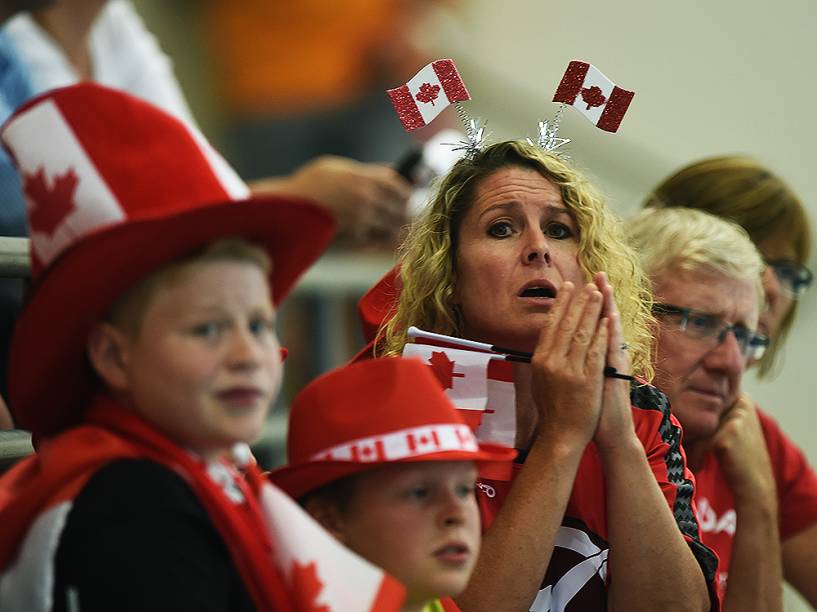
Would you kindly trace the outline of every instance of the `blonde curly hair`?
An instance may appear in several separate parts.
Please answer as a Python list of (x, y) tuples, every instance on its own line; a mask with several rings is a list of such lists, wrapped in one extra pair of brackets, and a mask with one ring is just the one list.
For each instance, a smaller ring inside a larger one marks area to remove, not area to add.
[(652, 299), (647, 278), (642, 271), (635, 254), (625, 241), (620, 221), (612, 214), (599, 194), (577, 170), (560, 158), (525, 141), (507, 141), (490, 145), (469, 159), (461, 159), (440, 182), (433, 198), (421, 216), (412, 224), (400, 250), (400, 277), (402, 287), (395, 315), (380, 328), (375, 344), (383, 355), (398, 355), (407, 341), (407, 328), (412, 325), (431, 331), (458, 336), (463, 328), (462, 314), (452, 300), (457, 280), (456, 257), (459, 229), (463, 218), (474, 199), (477, 187), (486, 177), (503, 168), (510, 167), (530, 168), (538, 172), (560, 189), (563, 202), (574, 218), (579, 231), (579, 263), (588, 281), (599, 271), (606, 272), (616, 296), (626, 341), (629, 345), (634, 374), (648, 380), (652, 378), (651, 354)]

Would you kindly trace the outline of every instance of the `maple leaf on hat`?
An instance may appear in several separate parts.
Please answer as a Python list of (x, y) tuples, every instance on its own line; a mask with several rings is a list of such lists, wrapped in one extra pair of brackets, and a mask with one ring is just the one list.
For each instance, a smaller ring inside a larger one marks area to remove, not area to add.
[(587, 110), (593, 107), (598, 107), (605, 103), (606, 99), (600, 87), (594, 85), (594, 86), (582, 89), (581, 94), (582, 99), (587, 105)]
[(24, 191), (30, 202), (29, 222), (32, 230), (45, 233), (51, 237), (64, 220), (76, 207), (74, 200), (74, 194), (79, 180), (73, 168), (69, 168), (65, 173), (55, 176), (51, 187), (47, 186), (44, 168), (40, 167), (34, 175), (24, 174)]
[(301, 605), (297, 608), (301, 612), (331, 612), (330, 607), (323, 605), (318, 605), (316, 601), (322, 590), (324, 585), (321, 581), (318, 575), (316, 562), (311, 562), (301, 566), (296, 559), (293, 563), (291, 579), (293, 583), (291, 587), (296, 599)]
[(457, 377), (461, 378), (465, 376), (463, 373), (453, 373), (455, 362), (449, 359), (445, 352), (439, 351), (434, 351), (428, 361), (429, 361), (432, 371), (440, 383), (444, 390), (453, 388), (453, 378)]
[(417, 100), (426, 103), (430, 102), (434, 107), (434, 101), (438, 98), (440, 90), (440, 85), (433, 85), (429, 83), (423, 83), (420, 87), (416, 97)]

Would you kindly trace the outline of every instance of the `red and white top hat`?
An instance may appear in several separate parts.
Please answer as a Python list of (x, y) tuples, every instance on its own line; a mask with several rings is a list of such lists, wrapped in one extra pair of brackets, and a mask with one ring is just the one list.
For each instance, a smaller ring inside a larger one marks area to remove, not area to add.
[(508, 462), (514, 458), (516, 451), (500, 445), (479, 443), (445, 394), (430, 369), (417, 359), (388, 358), (367, 361), (337, 369), (313, 381), (296, 396), (290, 413), (287, 449), (289, 464), (272, 472), (269, 479), (296, 499), (313, 490), (340, 478), (395, 462), (442, 461)]
[(95, 383), (83, 351), (87, 335), (115, 301), (140, 280), (164, 264), (187, 255), (220, 238), (241, 237), (257, 243), (266, 249), (274, 262), (271, 277), (275, 304), (281, 301), (304, 270), (322, 253), (333, 235), (334, 222), (329, 213), (307, 201), (286, 197), (251, 198), (247, 187), (197, 130), (159, 109), (122, 92), (87, 83), (48, 92), (24, 105), (4, 125), (0, 136), (19, 168), (28, 208), (33, 286), (17, 325), (11, 349), (9, 377), (10, 402), (18, 424), (40, 437), (51, 435), (78, 421)]

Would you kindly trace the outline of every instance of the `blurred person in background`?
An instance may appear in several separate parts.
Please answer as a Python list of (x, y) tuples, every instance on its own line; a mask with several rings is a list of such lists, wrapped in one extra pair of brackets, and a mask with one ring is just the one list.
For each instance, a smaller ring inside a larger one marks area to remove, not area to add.
[(758, 363), (759, 377), (766, 378), (773, 374), (787, 336), (796, 318), (798, 299), (811, 285), (814, 276), (806, 266), (811, 250), (811, 235), (809, 219), (801, 200), (782, 179), (753, 159), (741, 156), (721, 156), (695, 162), (679, 170), (656, 186), (643, 205), (647, 207), (684, 207), (698, 209), (729, 220), (739, 225), (747, 232), (767, 264), (763, 279), (766, 306), (760, 317), (759, 330), (770, 339), (770, 346)]
[[(174, 74), (171, 62), (145, 25), (129, 0), (57, 0), (48, 7), (18, 14), (5, 25), (4, 30), (22, 58), (36, 93), (86, 80), (91, 80), (133, 94), (154, 104), (191, 124), (195, 122)], [(310, 156), (280, 175), (272, 171), (263, 157), (258, 162), (266, 169), (253, 178), (260, 179), (250, 185), (255, 194), (283, 193), (312, 198), (328, 207), (337, 218), (342, 239), (353, 244), (365, 244), (372, 241), (392, 244), (405, 220), (405, 206), (410, 193), (410, 185), (390, 167), (377, 164), (364, 164), (351, 159), (334, 156), (316, 157)], [(267, 143), (290, 157), (293, 142), (280, 137)], [(368, 134), (359, 134), (364, 141)]]
[[(205, 16), (205, 43), (209, 43), (220, 94), (227, 115), (229, 151), (240, 172), (253, 180), (268, 173), (288, 173), (318, 154), (346, 155), (361, 161), (395, 161), (409, 149), (412, 140), (394, 119), (394, 112), (384, 89), (409, 80), (418, 66), (431, 61), (414, 41), (429, 25), (430, 10), (441, 0), (352, 0), (342, 3), (313, 0), (290, 2), (208, 0), (201, 5)], [(277, 142), (289, 143), (285, 151), (276, 146)], [(424, 135), (442, 127), (440, 121)]]
[(672, 410), (684, 427), (683, 445), (696, 480), (696, 500), (704, 543), (715, 550), (719, 557), (719, 584), (726, 610), (781, 610), (783, 576), (813, 605), (817, 605), (817, 476), (799, 448), (782, 432), (776, 422), (758, 408), (741, 390), (742, 376), (753, 360), (760, 358), (769, 341), (759, 328), (764, 296), (764, 261), (741, 227), (699, 210), (674, 207), (665, 209), (647, 208), (628, 224), (629, 238), (654, 286), (656, 320), (655, 384), (668, 395)]

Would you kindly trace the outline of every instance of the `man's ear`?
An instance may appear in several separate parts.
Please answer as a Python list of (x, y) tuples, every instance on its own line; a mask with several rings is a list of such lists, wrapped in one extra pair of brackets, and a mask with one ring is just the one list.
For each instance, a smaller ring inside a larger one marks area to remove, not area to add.
[(93, 368), (111, 390), (121, 392), (128, 390), (129, 386), (128, 358), (130, 342), (125, 333), (108, 323), (98, 323), (89, 335), (86, 346), (87, 352)]
[(337, 504), (325, 499), (317, 498), (312, 498), (307, 501), (305, 509), (309, 514), (341, 543), (346, 544), (345, 522)]

